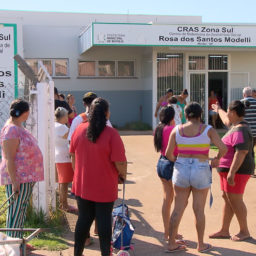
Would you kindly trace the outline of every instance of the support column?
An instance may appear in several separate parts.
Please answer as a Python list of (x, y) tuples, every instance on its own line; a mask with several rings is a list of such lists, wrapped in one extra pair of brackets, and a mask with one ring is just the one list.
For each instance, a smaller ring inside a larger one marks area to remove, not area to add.
[(157, 48), (153, 48), (152, 59), (152, 78), (153, 82), (152, 83), (152, 116), (152, 126), (153, 130), (155, 129), (157, 124), (157, 120), (154, 115), (157, 103)]

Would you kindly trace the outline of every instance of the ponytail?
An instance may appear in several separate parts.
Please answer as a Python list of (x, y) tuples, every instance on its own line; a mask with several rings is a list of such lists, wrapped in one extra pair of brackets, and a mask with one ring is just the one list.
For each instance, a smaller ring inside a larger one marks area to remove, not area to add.
[(106, 124), (107, 120), (106, 115), (109, 110), (109, 105), (107, 101), (101, 98), (96, 98), (92, 103), (90, 108), (89, 117), (89, 124), (86, 135), (86, 136), (90, 142), (96, 143), (96, 142), (100, 135), (103, 131), (106, 126)]
[(162, 147), (162, 143), (163, 131), (164, 127), (170, 123), (174, 118), (175, 112), (173, 107), (171, 106), (166, 106), (161, 109), (159, 116), (160, 122), (156, 128), (155, 130), (154, 137), (154, 146), (157, 152), (161, 151)]

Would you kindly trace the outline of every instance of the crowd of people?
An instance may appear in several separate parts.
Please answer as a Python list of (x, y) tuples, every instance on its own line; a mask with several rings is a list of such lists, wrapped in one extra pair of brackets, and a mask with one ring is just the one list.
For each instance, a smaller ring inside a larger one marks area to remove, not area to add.
[[(205, 220), (204, 210), (212, 179), (212, 168), (217, 168), (224, 200), (222, 224), (219, 230), (209, 236), (213, 239), (223, 239), (230, 238), (234, 241), (244, 241), (250, 237), (250, 233), (247, 223), (247, 209), (243, 200), (243, 196), (247, 182), (254, 172), (254, 147), (256, 140), (256, 100), (253, 96), (253, 91), (249, 86), (243, 89), (243, 99), (230, 102), (226, 112), (220, 105), (214, 91), (210, 91), (209, 104), (209, 111), (212, 118), (213, 126), (202, 123), (202, 107), (194, 101), (187, 104), (188, 90), (183, 90), (180, 95), (174, 96), (172, 89), (168, 89), (165, 96), (159, 99), (155, 112), (155, 117), (159, 119), (159, 123), (154, 132), (154, 144), (156, 151), (161, 154), (157, 165), (157, 172), (163, 187), (163, 195), (162, 214), (164, 230), (164, 240), (167, 244), (166, 252), (174, 252), (186, 250), (187, 246), (182, 235), (177, 232), (191, 193), (193, 198), (192, 206), (196, 221), (196, 227), (198, 243), (197, 248), (198, 252), (205, 252), (212, 249), (211, 245), (204, 242)], [(109, 103), (92, 92), (86, 93), (83, 97), (85, 112), (78, 114), (75, 105), (75, 97), (70, 94), (66, 97), (55, 88), (55, 148), (56, 180), (59, 185), (59, 208), (64, 211), (79, 213), (75, 231), (74, 256), (81, 256), (85, 246), (91, 244), (90, 229), (93, 221), (96, 220), (95, 231), (99, 236), (101, 256), (111, 256), (112, 211), (118, 192), (118, 184), (125, 183), (127, 171), (127, 163), (124, 145), (119, 134), (111, 125)], [(34, 184), (44, 179), (43, 158), (36, 140), (23, 126), (29, 115), (29, 103), (21, 99), (15, 99), (10, 106), (10, 117), (1, 130), (0, 139), (2, 150), (2, 160), (0, 166), (0, 184), (5, 185), (7, 197), (15, 194), (15, 203), (8, 208), (6, 228), (19, 228), (23, 227)], [(216, 130), (216, 122), (218, 116), (228, 130), (221, 140)], [(67, 201), (68, 187), (70, 183), (77, 202), (77, 208), (69, 206)], [(240, 228), (237, 234), (231, 236), (229, 230), (233, 215), (237, 218)], [(210, 144), (214, 144), (218, 149), (217, 157), (210, 159), (209, 155)], [(9, 231), (8, 235), (15, 237), (21, 237), (21, 232)], [(171, 213), (171, 207), (173, 200), (175, 204)]]
[[(156, 151), (161, 153), (157, 166), (157, 173), (163, 185), (163, 197), (162, 212), (164, 231), (164, 239), (167, 243), (167, 252), (174, 252), (186, 250), (187, 246), (178, 230), (184, 211), (187, 206), (189, 196), (192, 194), (193, 200), (192, 206), (194, 211), (196, 228), (198, 240), (197, 250), (202, 253), (212, 249), (212, 245), (204, 242), (205, 218), (204, 210), (207, 196), (212, 180), (212, 168), (217, 168), (220, 179), (220, 184), (224, 201), (222, 223), (220, 230), (210, 235), (210, 239), (231, 239), (235, 241), (244, 241), (251, 237), (247, 222), (247, 209), (243, 199), (245, 188), (249, 178), (253, 176), (255, 166), (254, 155), (256, 120), (256, 100), (253, 96), (253, 90), (247, 86), (243, 90), (243, 99), (233, 101), (229, 104), (227, 112), (222, 109), (214, 92), (210, 91), (209, 104), (209, 113), (212, 117), (213, 126), (202, 124), (202, 108), (197, 102), (191, 102), (184, 107), (185, 121), (179, 121), (180, 113), (175, 111), (177, 101), (188, 92), (186, 92), (174, 98), (172, 91), (168, 89), (166, 95), (160, 99), (155, 113), (160, 122), (154, 131), (154, 143)], [(221, 140), (216, 130), (215, 122), (218, 116), (228, 130)], [(231, 236), (229, 230), (232, 219), (235, 214), (238, 221), (240, 229), (238, 233)], [(210, 144), (214, 144), (218, 149), (218, 155), (211, 160), (209, 154)], [(170, 210), (173, 199), (174, 205), (172, 214)]]

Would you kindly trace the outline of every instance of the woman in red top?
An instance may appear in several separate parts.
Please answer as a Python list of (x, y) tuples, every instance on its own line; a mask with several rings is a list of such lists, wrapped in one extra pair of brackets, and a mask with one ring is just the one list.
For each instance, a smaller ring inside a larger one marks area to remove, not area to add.
[(122, 141), (117, 131), (113, 127), (106, 126), (106, 122), (110, 115), (108, 102), (101, 98), (96, 98), (92, 103), (89, 115), (89, 122), (83, 123), (78, 126), (71, 138), (70, 151), (72, 157), (72, 161), (74, 169), (74, 176), (72, 192), (76, 195), (79, 213), (75, 231), (75, 239), (74, 256), (81, 256), (84, 249), (85, 241), (89, 234), (90, 227), (94, 219), (97, 221), (101, 252), (101, 256), (109, 256), (110, 252), (112, 229), (111, 231), (112, 211), (114, 202), (117, 198), (118, 190), (118, 180), (122, 181), (126, 179), (127, 165), (124, 146)]

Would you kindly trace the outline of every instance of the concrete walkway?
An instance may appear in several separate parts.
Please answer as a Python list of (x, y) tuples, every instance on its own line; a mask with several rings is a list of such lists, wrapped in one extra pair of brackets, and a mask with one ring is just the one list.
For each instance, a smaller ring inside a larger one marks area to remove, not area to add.
[[(130, 209), (132, 221), (136, 229), (133, 239), (134, 247), (134, 254), (138, 256), (155, 256), (166, 255), (162, 241), (163, 237), (163, 227), (161, 215), (162, 193), (161, 183), (156, 173), (155, 167), (159, 156), (154, 150), (153, 145), (153, 137), (150, 135), (135, 135), (131, 136), (124, 136), (122, 137), (125, 144), (128, 161), (133, 162), (128, 169), (128, 179), (126, 189), (126, 203)], [(221, 224), (222, 207), (223, 203), (219, 186), (218, 174), (213, 169), (213, 183), (212, 190), (214, 197), (213, 207), (209, 209), (209, 200), (207, 201), (206, 210), (206, 222), (205, 241), (211, 243), (214, 247), (212, 251), (203, 255), (248, 256), (256, 255), (256, 240), (252, 240), (247, 242), (234, 242), (230, 240), (211, 240), (207, 238), (210, 233), (217, 231)], [(194, 218), (190, 198), (189, 203), (182, 220), (179, 231), (188, 242), (189, 247), (187, 252), (176, 253), (176, 255), (202, 255), (196, 251), (196, 232), (194, 224)], [(250, 179), (245, 195), (245, 200), (248, 207), (248, 219), (251, 235), (256, 238), (256, 179)], [(84, 251), (84, 255), (89, 256), (100, 256), (98, 237), (93, 237), (95, 241), (93, 245)], [(71, 230), (66, 237), (71, 247), (73, 243), (74, 229), (76, 218), (75, 215), (67, 215)], [(69, 255), (73, 255), (73, 248), (61, 252), (34, 251), (32, 255)], [(234, 217), (231, 227), (231, 234), (238, 232), (238, 223)], [(120, 186), (119, 196), (122, 197), (122, 186)], [(211, 156), (217, 153), (211, 152)]]

